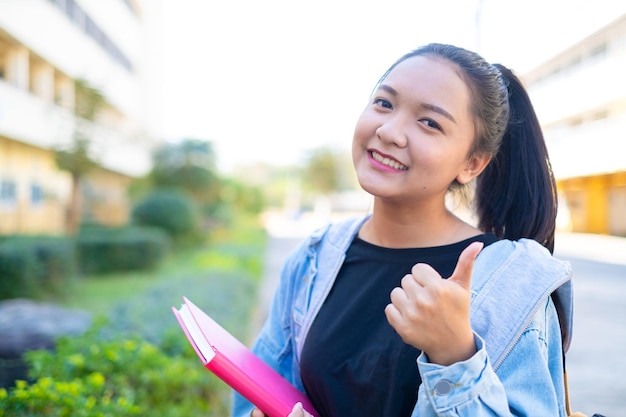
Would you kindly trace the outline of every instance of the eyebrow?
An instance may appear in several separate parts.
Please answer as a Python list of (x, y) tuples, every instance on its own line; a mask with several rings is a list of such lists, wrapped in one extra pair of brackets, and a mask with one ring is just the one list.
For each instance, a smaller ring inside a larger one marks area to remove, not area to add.
[[(438, 106), (432, 104), (426, 103), (420, 103), (420, 107), (424, 108), (424, 109), (432, 111), (442, 115), (456, 124), (457, 123), (453, 116), (449, 112), (442, 108)], [(379, 84), (379, 88), (385, 91), (394, 96), (398, 96), (398, 92), (390, 86), (385, 84)]]

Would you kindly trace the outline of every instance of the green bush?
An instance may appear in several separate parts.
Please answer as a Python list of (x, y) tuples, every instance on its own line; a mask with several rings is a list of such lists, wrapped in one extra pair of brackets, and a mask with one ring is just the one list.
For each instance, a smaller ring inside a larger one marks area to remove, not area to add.
[(0, 248), (0, 299), (6, 299), (22, 297), (34, 297), (39, 291), (36, 278), (37, 274), (37, 268), (36, 259), (33, 251), (23, 251), (19, 248), (3, 245)]
[(183, 354), (169, 356), (157, 346), (136, 338), (106, 340), (101, 337), (97, 325), (92, 330), (79, 337), (65, 337), (58, 340), (56, 351), (33, 351), (26, 354), (34, 383), (19, 382), (16, 387), (8, 391), (0, 389), (0, 416), (115, 416), (148, 415), (155, 417), (170, 417), (186, 415), (226, 415), (218, 384), (223, 384), (205, 370), (189, 345)]
[(90, 228), (80, 233), (77, 238), (77, 245), (81, 272), (89, 274), (99, 274), (112, 272), (149, 269), (155, 267), (166, 254), (168, 250), (169, 238), (164, 232), (156, 228), (140, 227), (128, 227), (115, 229), (97, 228)]
[(5, 238), (0, 241), (0, 299), (22, 297), (35, 298), (43, 292), (60, 294), (72, 282), (76, 275), (76, 254), (74, 242), (70, 238), (47, 236), (15, 236)]
[(140, 225), (153, 226), (161, 228), (176, 240), (184, 240), (194, 236), (198, 228), (199, 224), (197, 208), (193, 200), (182, 192), (171, 190), (157, 190), (152, 193), (134, 207), (132, 211), (132, 218), (134, 223)]
[(56, 381), (49, 377), (44, 377), (30, 385), (24, 381), (17, 381), (16, 387), (9, 391), (0, 388), (0, 417), (33, 417), (37, 416), (98, 417), (122, 417), (140, 415), (138, 407), (123, 397), (112, 398), (106, 389), (104, 376), (100, 373), (93, 373), (82, 379), (75, 379), (71, 381)]

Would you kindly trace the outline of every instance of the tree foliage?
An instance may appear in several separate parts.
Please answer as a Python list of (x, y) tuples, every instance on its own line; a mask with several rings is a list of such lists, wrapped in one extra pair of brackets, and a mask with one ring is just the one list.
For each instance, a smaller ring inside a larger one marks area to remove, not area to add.
[(89, 141), (85, 138), (77, 137), (69, 147), (65, 148), (60, 148), (55, 151), (55, 161), (59, 169), (69, 172), (73, 177), (75, 176), (81, 178), (98, 165), (91, 157), (89, 154)]
[(309, 191), (325, 194), (340, 191), (354, 189), (357, 185), (350, 154), (328, 147), (321, 147), (310, 150), (301, 172), (303, 188)]
[(198, 220), (195, 202), (183, 192), (178, 190), (162, 189), (156, 189), (134, 207), (132, 213), (133, 222), (138, 225), (158, 227), (166, 232), (174, 239), (179, 239), (192, 238), (198, 228)]
[(150, 188), (163, 188), (184, 190), (196, 200), (203, 211), (209, 212), (219, 204), (220, 184), (220, 179), (216, 169), (216, 156), (211, 142), (194, 139), (186, 139), (179, 143), (166, 144), (156, 150), (153, 154), (153, 167), (149, 175)]
[(92, 124), (100, 111), (106, 103), (103, 94), (84, 80), (75, 80), (75, 102), (74, 113), (75, 117), (74, 124), (73, 141), (66, 147), (60, 147), (55, 150), (55, 161), (59, 169), (70, 173), (72, 181), (72, 187), (66, 226), (67, 233), (72, 235), (76, 234), (80, 223), (81, 211), (81, 201), (80, 194), (81, 182), (85, 175), (99, 165), (90, 155), (90, 148), (93, 131)]
[(87, 81), (83, 79), (77, 79), (74, 84), (75, 94), (75, 101), (74, 114), (78, 117), (90, 121), (94, 121), (106, 103), (104, 96), (101, 92)]
[(303, 170), (303, 180), (306, 185), (312, 189), (321, 193), (329, 193), (337, 189), (338, 181), (337, 177), (336, 158), (334, 153), (329, 148), (318, 148), (311, 151), (310, 152)]

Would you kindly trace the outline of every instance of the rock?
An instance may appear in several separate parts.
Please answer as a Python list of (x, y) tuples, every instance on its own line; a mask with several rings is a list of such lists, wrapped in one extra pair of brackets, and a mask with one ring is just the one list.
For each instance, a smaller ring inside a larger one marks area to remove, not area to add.
[(88, 329), (92, 321), (90, 313), (80, 310), (63, 308), (49, 303), (41, 303), (26, 299), (13, 299), (0, 302), (0, 387), (7, 387), (12, 386), (15, 380), (27, 378), (27, 370), (22, 358), (22, 354), (27, 351), (41, 349), (52, 349), (58, 337), (66, 335), (79, 335)]

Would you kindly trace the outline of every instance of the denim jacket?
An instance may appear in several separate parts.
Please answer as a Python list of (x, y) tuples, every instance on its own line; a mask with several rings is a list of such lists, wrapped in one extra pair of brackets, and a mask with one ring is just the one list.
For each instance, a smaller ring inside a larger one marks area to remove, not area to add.
[[(412, 417), (443, 416), (514, 416), (553, 417), (566, 415), (563, 373), (563, 353), (569, 346), (572, 324), (571, 268), (568, 263), (553, 258), (548, 251), (535, 241), (523, 239), (517, 241), (501, 240), (486, 247), (476, 259), (472, 277), (471, 321), (478, 352), (467, 360), (446, 366), (429, 363), (425, 354), (419, 356), (416, 363), (422, 379)], [(284, 265), (268, 318), (253, 346), (252, 350), (299, 389), (304, 391), (300, 375), (299, 361), (306, 335), (334, 282), (351, 241), (367, 217), (358, 217), (325, 227), (316, 231), (291, 254)], [(235, 393), (232, 416), (248, 416), (253, 406)]]

